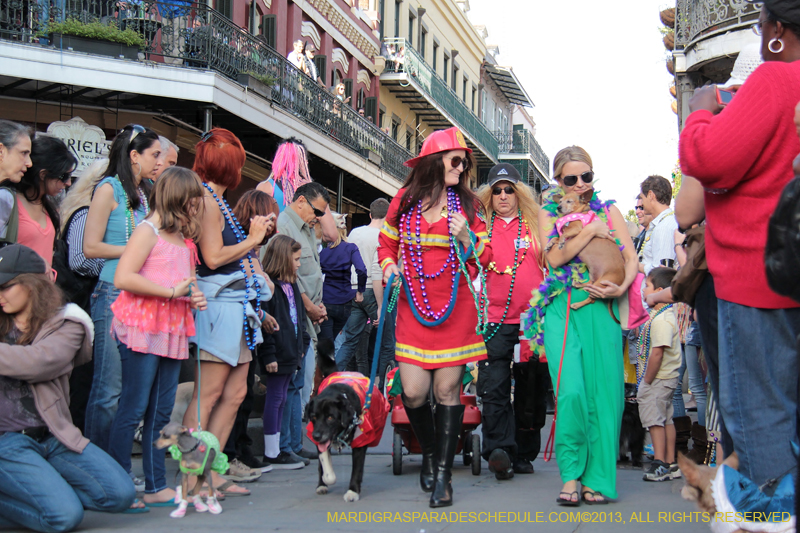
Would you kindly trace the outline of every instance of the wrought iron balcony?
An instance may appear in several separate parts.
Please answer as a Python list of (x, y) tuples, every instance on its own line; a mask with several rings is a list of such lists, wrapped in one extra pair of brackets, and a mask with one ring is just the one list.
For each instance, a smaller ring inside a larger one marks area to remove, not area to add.
[(550, 162), (548, 157), (531, 132), (526, 129), (517, 129), (512, 132), (504, 131), (498, 131), (494, 132), (494, 137), (496, 138), (501, 156), (504, 154), (525, 154), (529, 155), (546, 178), (550, 177)]
[[(384, 52), (386, 59), (384, 74), (392, 74), (405, 73), (409, 82), (413, 82), (416, 86), (422, 90), (427, 100), (439, 107), (447, 114), (446, 118), (476, 143), (481, 150), (492, 160), (496, 160), (499, 152), (496, 140), (492, 134), (473, 112), (467, 107), (452, 88), (436, 73), (412, 47), (406, 46), (405, 39), (384, 39)], [(390, 52), (394, 48), (394, 53)]]
[(408, 174), (402, 163), (414, 155), (305, 74), (263, 41), (238, 26), (220, 13), (204, 5), (176, 0), (162, 1), (74, 0), (10, 0), (0, 3), (0, 39), (49, 45), (48, 34), (53, 23), (70, 20), (86, 23), (98, 21), (134, 31), (145, 39), (143, 52), (147, 60), (197, 68), (208, 68), (235, 80), (243, 72), (262, 82), (271, 94), (272, 105), (280, 107), (345, 147), (378, 164), (401, 183)]
[(675, 43), (676, 49), (682, 49), (702, 38), (734, 30), (745, 28), (757, 21), (761, 8), (744, 0), (677, 0), (677, 5), (675, 21)]

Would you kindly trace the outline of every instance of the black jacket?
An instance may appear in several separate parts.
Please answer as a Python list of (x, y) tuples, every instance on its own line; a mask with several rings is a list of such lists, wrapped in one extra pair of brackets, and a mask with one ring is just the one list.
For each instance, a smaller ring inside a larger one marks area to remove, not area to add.
[(296, 282), (291, 284), (293, 289), (296, 308), (297, 308), (298, 334), (296, 335), (290, 312), (289, 301), (279, 282), (276, 279), (274, 295), (266, 304), (264, 310), (275, 318), (281, 328), (273, 334), (264, 334), (264, 342), (258, 346), (257, 352), (264, 366), (273, 362), (278, 362), (278, 374), (291, 374), (300, 366), (301, 358), (306, 351), (310, 342), (310, 337), (306, 330), (306, 314), (299, 288)]

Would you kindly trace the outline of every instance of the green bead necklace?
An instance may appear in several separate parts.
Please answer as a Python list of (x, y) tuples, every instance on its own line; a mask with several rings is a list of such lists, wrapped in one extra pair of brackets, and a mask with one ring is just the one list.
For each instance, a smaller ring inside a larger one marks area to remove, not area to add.
[[(505, 308), (501, 320), (493, 331), (487, 333), (484, 338), (484, 342), (488, 342), (497, 333), (504, 322), (507, 316), (511, 301), (516, 277), (517, 268), (522, 261), (518, 262), (520, 246), (515, 246), (515, 251), (514, 262), (512, 267), (511, 276), (512, 276), (508, 296), (505, 304)], [(516, 242), (520, 242), (522, 228), (525, 222), (522, 216), (521, 210), (518, 206), (518, 232)], [(493, 212), (488, 232), (488, 239), (491, 241), (496, 214), (496, 212)], [(503, 274), (491, 265), (489, 267), (499, 274)]]

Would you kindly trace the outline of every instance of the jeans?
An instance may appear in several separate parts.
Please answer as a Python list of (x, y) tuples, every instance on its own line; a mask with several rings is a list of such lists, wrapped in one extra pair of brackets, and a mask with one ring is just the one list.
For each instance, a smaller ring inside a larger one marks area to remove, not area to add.
[(699, 425), (705, 427), (705, 422), (707, 398), (707, 394), (699, 359), (698, 346), (687, 344), (682, 346), (682, 363), (678, 383), (673, 400), (673, 405), (675, 408), (675, 412), (674, 416), (684, 416), (686, 411), (682, 409), (682, 414), (678, 414), (678, 407), (677, 398), (680, 394), (680, 405), (683, 409), (682, 379), (684, 375), (684, 371), (688, 370), (688, 388), (697, 404), (697, 417)]
[(355, 302), (354, 300), (345, 304), (325, 304), (328, 317), (320, 326), (319, 338), (326, 338), (334, 340), (347, 323), (351, 313), (352, 307)]
[(750, 307), (718, 299), (719, 339), (719, 404), (725, 424), (739, 458), (739, 471), (759, 486), (769, 479), (782, 477), (787, 472), (787, 465), (795, 465), (795, 460), (790, 443), (796, 435), (797, 383), (798, 364), (797, 360), (796, 339), (800, 329), (800, 309), (763, 309)]
[(110, 334), (113, 315), (110, 307), (121, 292), (110, 283), (99, 280), (91, 297), (91, 312), (95, 333), (93, 355), (94, 372), (91, 390), (86, 410), (84, 435), (103, 451), (108, 451), (110, 431), (117, 409), (122, 386), (122, 370), (120, 357), (117, 344)]
[[(493, 337), (486, 342), (488, 359), (478, 363), (478, 394), (482, 400), (482, 431), (483, 437), (481, 454), (487, 461), (492, 451), (499, 448), (504, 450), (514, 459), (517, 453), (515, 418), (511, 400), (511, 386), (512, 376), (511, 365), (514, 353), (514, 346), (519, 343), (519, 324), (505, 324), (500, 325)], [(498, 324), (489, 324), (489, 331), (494, 331)]]
[(156, 493), (167, 488), (165, 461), (165, 450), (154, 450), (153, 443), (159, 432), (168, 424), (174, 406), (181, 361), (152, 354), (147, 354), (133, 351), (123, 343), (118, 343), (124, 377), (118, 412), (113, 422), (109, 443), (109, 453), (127, 472), (131, 472), (131, 456), (134, 433), (140, 421), (144, 420), (142, 439), (142, 457), (146, 493)]
[[(302, 424), (301, 390), (303, 389), (305, 381), (305, 376), (306, 362), (309, 358), (308, 351), (301, 361), (300, 368), (296, 371), (289, 383), (286, 395), (286, 400), (282, 418), (280, 438), (280, 448), (281, 452), (299, 452), (302, 448), (302, 433), (303, 429)], [(309, 347), (309, 352), (313, 349), (313, 342)]]
[(285, 374), (267, 373), (266, 378), (267, 391), (262, 418), (264, 435), (273, 435), (280, 432), (286, 403), (286, 397), (289, 384), (293, 376), (290, 374)]
[(682, 417), (686, 415), (685, 406), (683, 397), (682, 386), (683, 377), (685, 374), (687, 366), (685, 349), (685, 345), (681, 343), (681, 364), (679, 370), (677, 386), (674, 391), (672, 400), (673, 406), (673, 417)]
[(70, 531), (80, 524), (84, 515), (84, 509), (107, 512), (122, 512), (130, 506), (135, 496), (135, 489), (128, 474), (107, 454), (90, 442), (82, 453), (71, 452), (52, 435), (39, 442), (19, 433), (10, 432), (0, 436), (0, 527), (26, 528), (42, 532), (55, 532)]
[[(357, 360), (361, 354), (358, 351), (362, 334), (366, 327), (368, 319), (373, 322), (377, 320), (377, 312), (378, 306), (373, 289), (367, 289), (363, 295), (363, 301), (360, 303), (353, 301), (349, 318), (343, 329), (345, 338), (341, 348), (336, 351), (336, 360), (337, 366), (340, 371), (345, 371), (354, 354), (356, 354)], [(365, 363), (367, 359), (365, 355), (364, 359)]]

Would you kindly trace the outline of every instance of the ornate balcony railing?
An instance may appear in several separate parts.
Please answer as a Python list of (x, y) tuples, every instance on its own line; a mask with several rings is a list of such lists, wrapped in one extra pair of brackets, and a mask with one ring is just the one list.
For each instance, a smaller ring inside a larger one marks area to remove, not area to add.
[(550, 168), (550, 162), (548, 157), (535, 138), (527, 129), (517, 129), (512, 132), (504, 131), (497, 131), (493, 133), (498, 143), (500, 154), (530, 154), (532, 158), (536, 163), (545, 176), (549, 178)]
[(478, 118), (462, 101), (452, 89), (424, 60), (413, 48), (406, 46), (405, 39), (384, 39), (384, 50), (395, 49), (394, 55), (387, 51), (388, 56), (384, 73), (399, 72), (404, 72), (414, 79), (432, 101), (442, 108), (456, 124), (461, 129), (484, 149), (491, 158), (496, 159), (499, 153), (497, 143), (492, 134)]
[(744, 0), (677, 0), (677, 5), (675, 23), (675, 39), (676, 49), (681, 49), (701, 38), (712, 35), (746, 27), (757, 21), (761, 8)]
[(273, 105), (282, 108), (338, 143), (377, 163), (401, 183), (408, 173), (402, 162), (415, 156), (390, 137), (300, 70), (264, 42), (238, 26), (220, 13), (204, 5), (179, 0), (122, 2), (117, 0), (7, 0), (0, 3), (0, 38), (10, 40), (49, 45), (48, 32), (52, 23), (72, 19), (85, 23), (97, 21), (115, 25), (121, 29), (131, 28), (143, 37), (146, 43), (143, 52), (146, 59), (173, 65), (211, 69), (236, 80), (239, 74), (248, 73), (268, 87)]

